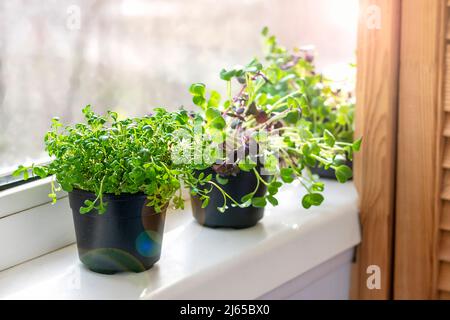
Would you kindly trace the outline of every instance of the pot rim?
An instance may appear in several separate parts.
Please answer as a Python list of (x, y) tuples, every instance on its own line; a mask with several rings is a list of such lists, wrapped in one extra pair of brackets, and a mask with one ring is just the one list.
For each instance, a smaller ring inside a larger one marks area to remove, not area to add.
[[(144, 211), (146, 212), (141, 211), (138, 215), (131, 215), (127, 214), (128, 210), (121, 210), (123, 214), (108, 215), (109, 218), (116, 217), (113, 219), (129, 219), (142, 218), (143, 216), (157, 214), (165, 214), (169, 206), (170, 201), (163, 205), (160, 212), (156, 212), (153, 206), (147, 206), (146, 201), (147, 194), (139, 193), (134, 194), (123, 194), (119, 195), (109, 194), (104, 194), (104, 199), (102, 200), (106, 203), (112, 203), (111, 205), (122, 203), (138, 202), (142, 202), (144, 206), (149, 208), (150, 212)], [(78, 209), (83, 201), (87, 199), (92, 200), (96, 198), (96, 195), (92, 192), (87, 191), (79, 189), (73, 189), (73, 191), (69, 192), (69, 198), (70, 206), (73, 214), (79, 214)], [(105, 215), (99, 214), (92, 214), (93, 210), (85, 214), (82, 214), (84, 217), (93, 218), (103, 217)], [(76, 209), (73, 208), (75, 204)], [(109, 205), (107, 209), (108, 212)]]
[[(137, 192), (139, 193), (122, 193), (117, 195), (112, 193), (103, 193), (103, 197), (105, 200), (114, 201), (123, 201), (127, 200), (143, 198), (147, 198), (146, 194), (142, 192)], [(76, 188), (73, 188), (73, 190), (69, 192), (75, 195), (82, 195), (94, 197), (97, 197), (95, 193), (90, 191), (85, 190)]]

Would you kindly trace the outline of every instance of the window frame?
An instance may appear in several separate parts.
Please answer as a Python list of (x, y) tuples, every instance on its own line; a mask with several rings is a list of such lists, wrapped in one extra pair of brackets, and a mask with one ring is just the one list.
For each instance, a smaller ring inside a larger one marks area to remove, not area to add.
[[(12, 175), (14, 171), (13, 167), (9, 167), (5, 169), (0, 171), (0, 195), (1, 192), (20, 185), (34, 181), (39, 180), (40, 178), (32, 174), (31, 170), (29, 170), (29, 177), (27, 180), (23, 179), (23, 175), (16, 177)], [(40, 166), (45, 166), (51, 162), (51, 157), (43, 157), (33, 162), (33, 165)]]
[(38, 177), (31, 177), (27, 180), (22, 179), (24, 178), (15, 177), (11, 174), (6, 175), (0, 176), (0, 192), (23, 184), (38, 180), (40, 178)]
[[(47, 196), (50, 192), (51, 188), (51, 182), (54, 177), (47, 177), (47, 178), (30, 181), (19, 180), (22, 184), (0, 191), (0, 219), (13, 215), (32, 208), (46, 204), (51, 203), (51, 199)], [(61, 199), (67, 196), (67, 193), (63, 191), (57, 191), (57, 199)]]
[(75, 242), (75, 234), (73, 226), (72, 214), (69, 208), (67, 192), (61, 191), (57, 192), (57, 202), (54, 206), (48, 196), (53, 176), (33, 181), (23, 181), (21, 185), (9, 188), (0, 192), (0, 271), (4, 270), (71, 244)]

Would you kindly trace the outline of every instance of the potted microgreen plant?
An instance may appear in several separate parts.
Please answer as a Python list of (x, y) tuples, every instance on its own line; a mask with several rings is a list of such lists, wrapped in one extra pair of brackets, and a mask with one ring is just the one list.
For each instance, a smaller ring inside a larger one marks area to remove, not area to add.
[(140, 272), (150, 268), (160, 257), (166, 209), (171, 201), (177, 209), (184, 206), (180, 188), (182, 183), (192, 187), (202, 181), (193, 177), (189, 164), (177, 163), (173, 161), (171, 152), (173, 132), (187, 128), (188, 116), (185, 111), (169, 112), (159, 108), (151, 115), (139, 118), (118, 119), (117, 113), (109, 111), (105, 117), (94, 113), (89, 105), (82, 109), (86, 122), (64, 127), (57, 117), (52, 120), (51, 130), (45, 136), (46, 151), (52, 158), (51, 162), (43, 166), (19, 167), (14, 174), (28, 176), (29, 172), (42, 178), (53, 175), (51, 198), (56, 201), (56, 192), (59, 187), (68, 192), (70, 205), (72, 209), (80, 260), (91, 270), (101, 273), (113, 273), (123, 271)]
[[(267, 84), (271, 82), (267, 75), (269, 70), (264, 68), (258, 60), (254, 59), (247, 65), (221, 71), (220, 76), (227, 84), (227, 98), (222, 102), (219, 93), (213, 90), (208, 92), (204, 84), (194, 83), (190, 88), (194, 103), (203, 110), (203, 114), (196, 116), (194, 122), (201, 123), (202, 133), (207, 137), (202, 140), (214, 146), (207, 153), (208, 159), (215, 158), (214, 162), (203, 161), (202, 175), (213, 173), (214, 186), (206, 188), (194, 188), (191, 193), (194, 216), (199, 223), (211, 227), (220, 227), (243, 228), (255, 225), (263, 217), (263, 208), (269, 203), (275, 206), (278, 202), (276, 195), (283, 184), (298, 180), (306, 192), (301, 201), (304, 208), (320, 205), (323, 201), (324, 184), (316, 180), (308, 169), (314, 167), (319, 163), (326, 168), (333, 168), (338, 180), (343, 183), (352, 177), (352, 170), (347, 165), (337, 162), (337, 158), (346, 154), (349, 150), (358, 151), (360, 142), (350, 143), (337, 141), (333, 134), (326, 129), (321, 137), (315, 136), (311, 130), (310, 123), (303, 115), (303, 110), (310, 108), (307, 97), (301, 88), (285, 94), (273, 95), (267, 91)], [(237, 82), (239, 86), (236, 94), (232, 96), (232, 82)]]
[[(347, 152), (336, 160), (352, 168), (352, 158), (353, 152), (352, 148), (354, 136), (354, 112), (355, 104), (353, 92), (347, 88), (351, 84), (333, 82), (317, 71), (314, 64), (314, 52), (309, 48), (296, 48), (289, 50), (279, 44), (275, 36), (270, 34), (266, 26), (262, 31), (265, 46), (266, 74), (269, 80), (264, 84), (262, 91), (273, 96), (283, 96), (300, 90), (306, 102), (302, 112), (303, 116), (308, 124), (310, 132), (316, 137), (321, 137), (326, 133), (330, 133), (347, 148)], [(313, 172), (327, 178), (335, 178), (334, 168), (325, 168), (320, 162), (316, 167), (311, 168)]]

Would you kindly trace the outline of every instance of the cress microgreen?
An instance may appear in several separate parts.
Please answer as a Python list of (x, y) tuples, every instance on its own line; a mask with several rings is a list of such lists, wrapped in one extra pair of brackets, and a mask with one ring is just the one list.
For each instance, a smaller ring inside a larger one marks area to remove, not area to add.
[[(148, 201), (147, 205), (155, 208), (156, 212), (160, 212), (172, 199), (175, 208), (182, 208), (184, 204), (180, 189), (183, 184), (192, 188), (208, 181), (211, 177), (194, 177), (190, 163), (174, 163), (171, 152), (174, 141), (173, 135), (178, 130), (191, 130), (189, 117), (186, 111), (168, 112), (161, 108), (155, 109), (153, 114), (148, 116), (118, 120), (117, 113), (110, 111), (104, 116), (95, 114), (89, 105), (82, 109), (86, 122), (64, 127), (58, 118), (53, 118), (50, 131), (46, 134), (44, 139), (47, 153), (53, 158), (48, 165), (25, 167), (20, 165), (13, 175), (23, 174), (24, 179), (29, 178), (29, 173), (43, 178), (53, 174), (57, 182), (52, 181), (52, 192), (48, 195), (55, 203), (57, 190), (61, 188), (69, 193), (75, 188), (95, 193), (98, 197), (93, 201), (87, 200), (79, 213), (87, 213), (94, 209), (101, 213), (105, 212), (107, 203), (103, 201), (103, 194), (125, 194), (143, 193), (147, 195)], [(202, 89), (195, 89), (195, 93)]]

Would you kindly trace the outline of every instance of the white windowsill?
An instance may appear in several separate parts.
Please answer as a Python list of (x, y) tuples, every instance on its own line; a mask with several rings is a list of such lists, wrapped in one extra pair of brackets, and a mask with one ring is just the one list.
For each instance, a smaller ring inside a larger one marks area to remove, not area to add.
[[(48, 196), (51, 190), (51, 180), (54, 177), (47, 177), (47, 178), (34, 181), (9, 189), (0, 192), (0, 219), (32, 208), (46, 204), (51, 202), (51, 200)], [(66, 197), (67, 193), (63, 191), (57, 191), (57, 198), (60, 199)]]
[(0, 272), (0, 299), (30, 298), (35, 299), (199, 299), (255, 299), (359, 243), (360, 235), (356, 192), (352, 183), (342, 185), (335, 182), (326, 182), (325, 200), (321, 207), (305, 210), (300, 207), (300, 187), (286, 187), (279, 196), (280, 205), (274, 208), (267, 208), (264, 217), (258, 225), (250, 229), (238, 230), (209, 229), (200, 226), (193, 219), (189, 208), (181, 212), (170, 213), (167, 218), (161, 260), (149, 271), (138, 274), (101, 275), (89, 271), (79, 262), (75, 245), (69, 246)]

